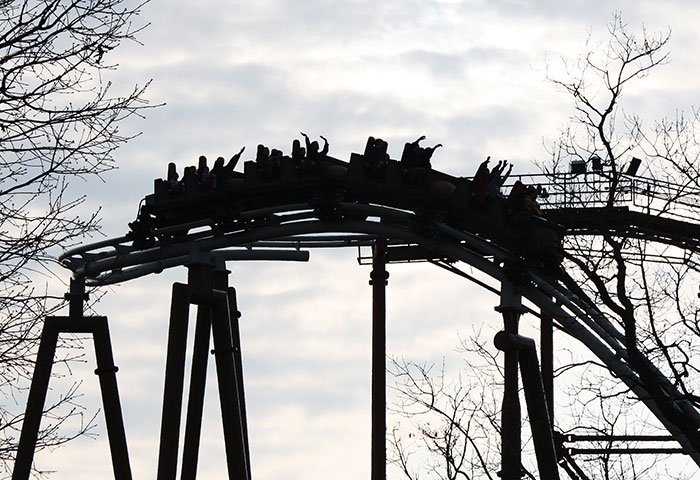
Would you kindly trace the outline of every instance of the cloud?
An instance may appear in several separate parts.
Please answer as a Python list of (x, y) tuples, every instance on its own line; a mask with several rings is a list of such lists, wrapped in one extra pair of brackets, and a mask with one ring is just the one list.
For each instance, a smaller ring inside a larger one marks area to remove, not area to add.
[[(589, 29), (603, 33), (612, 8), (621, 8), (630, 22), (648, 21), (653, 28), (673, 27), (673, 63), (642, 83), (650, 85), (629, 94), (630, 106), (650, 112), (696, 103), (696, 49), (700, 41), (692, 19), (697, 8), (684, 2), (564, 2), (417, 0), (397, 2), (264, 0), (257, 2), (205, 0), (146, 4), (143, 18), (153, 24), (139, 37), (145, 46), (127, 45), (110, 53), (121, 67), (104, 79), (123, 86), (153, 78), (148, 98), (168, 104), (123, 126), (145, 134), (115, 153), (121, 170), (105, 174), (106, 183), (75, 184), (76, 191), (89, 194), (90, 206), (104, 205), (105, 235), (123, 235), (143, 196), (152, 192), (154, 178), (163, 176), (170, 160), (182, 167), (194, 163), (198, 155), (227, 156), (246, 146), (245, 160), (252, 159), (257, 142), (288, 152), (301, 131), (330, 139), (332, 155), (347, 161), (351, 152), (362, 151), (369, 135), (388, 139), (391, 156), (398, 159), (404, 143), (426, 134), (426, 144), (443, 143), (432, 159), (436, 168), (458, 176), (470, 176), (487, 154), (515, 161), (517, 173), (534, 169), (528, 161), (543, 154), (541, 143), (572, 112), (568, 101), (544, 81), (544, 57), (581, 51)], [(335, 252), (313, 251), (310, 264), (254, 263), (231, 264), (231, 281), (238, 293), (255, 478), (359, 478), (369, 471), (369, 373), (371, 290), (367, 284), (369, 268), (357, 266), (354, 249)], [(110, 319), (122, 399), (136, 478), (153, 478), (156, 461), (171, 282), (187, 280), (183, 268), (117, 287), (96, 309)], [(503, 323), (493, 308), (498, 300), (465, 281), (428, 265), (392, 265), (388, 293), (388, 354), (439, 363), (443, 356), (460, 365), (457, 334), (483, 328), (487, 337)], [(209, 369), (201, 468), (204, 478), (222, 478), (224, 467), (213, 361)], [(79, 454), (70, 446), (45, 462), (62, 470), (55, 478), (78, 478)], [(89, 365), (84, 373), (87, 406), (99, 408), (96, 380)], [(96, 450), (107, 452), (103, 435), (99, 447), (85, 447), (91, 458), (100, 458)], [(109, 477), (109, 460), (106, 474), (88, 473), (93, 478)]]

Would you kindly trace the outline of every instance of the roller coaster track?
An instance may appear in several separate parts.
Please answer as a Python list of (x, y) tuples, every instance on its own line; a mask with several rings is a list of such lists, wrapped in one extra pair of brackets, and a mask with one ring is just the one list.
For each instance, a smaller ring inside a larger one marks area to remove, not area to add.
[[(368, 246), (374, 244), (376, 238), (387, 238), (390, 246), (431, 252), (432, 260), (452, 269), (460, 261), (479, 270), (497, 284), (516, 283), (518, 294), (552, 317), (559, 328), (583, 344), (641, 400), (699, 466), (700, 440), (681, 429), (653, 399), (640, 377), (629, 365), (623, 332), (596, 306), (571, 292), (565, 285), (560, 270), (541, 268), (540, 262), (528, 262), (514, 247), (513, 232), (489, 220), (499, 212), (485, 212), (468, 205), (454, 213), (455, 197), (469, 196), (466, 180), (434, 171), (433, 177), (456, 186), (450, 200), (440, 202), (427, 190), (392, 180), (392, 163), (383, 178), (353, 179), (360, 160), (353, 158), (350, 163), (328, 158), (331, 165), (347, 170), (345, 176), (318, 173), (312, 183), (299, 176), (285, 178), (284, 165), (279, 179), (267, 180), (254, 173), (252, 162), (247, 162), (243, 189), (234, 195), (213, 193), (199, 196), (201, 215), (190, 215), (185, 221), (149, 225), (144, 244), (134, 233), (68, 250), (59, 258), (61, 264), (91, 285), (104, 285), (127, 281), (214, 255), (230, 260), (263, 259), (308, 260), (308, 249)], [(699, 247), (700, 229), (699, 225), (618, 208), (607, 216), (608, 226), (620, 234), (631, 234), (695, 250)], [(566, 235), (597, 234), (595, 226), (600, 220), (601, 209), (578, 208), (572, 216), (572, 209), (554, 208), (544, 213), (548, 221), (561, 225)], [(673, 409), (672, 416), (681, 415), (697, 430), (700, 426), (700, 415), (671, 381), (649, 361), (648, 371), (668, 397)]]

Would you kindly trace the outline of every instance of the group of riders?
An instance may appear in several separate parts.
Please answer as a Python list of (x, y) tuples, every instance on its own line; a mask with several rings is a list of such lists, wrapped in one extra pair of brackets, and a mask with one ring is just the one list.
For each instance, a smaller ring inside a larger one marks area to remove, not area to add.
[[(219, 187), (225, 185), (227, 179), (243, 175), (234, 171), (245, 149), (243, 146), (228, 162), (221, 156), (216, 159), (212, 168), (207, 165), (207, 158), (203, 155), (199, 157), (197, 166), (191, 166), (184, 168), (182, 180), (178, 174), (176, 164), (171, 162), (168, 166), (167, 180), (168, 191), (174, 194), (183, 193), (188, 183), (187, 178), (196, 179), (196, 183), (205, 190)], [(325, 144), (322, 149), (317, 141), (311, 141), (307, 135), (301, 132), (305, 140), (305, 146), (297, 139), (293, 140), (291, 156), (288, 157), (296, 170), (303, 174), (311, 172), (321, 159), (327, 155), (329, 148), (327, 139), (321, 136)], [(256, 151), (255, 164), (260, 175), (264, 178), (273, 178), (279, 175), (281, 162), (284, 157), (283, 151), (276, 149), (270, 149), (263, 144), (259, 144)]]
[[(207, 165), (207, 158), (203, 155), (199, 157), (197, 166), (189, 166), (184, 169), (181, 179), (174, 162), (169, 164), (166, 182), (170, 193), (179, 194), (184, 192), (188, 183), (195, 182), (203, 189), (214, 189), (226, 184), (227, 178), (242, 177), (241, 173), (234, 171), (245, 149), (244, 147), (227, 161), (221, 156), (216, 159), (212, 168)], [(471, 183), (471, 195), (473, 203), (478, 207), (486, 207), (491, 199), (502, 196), (502, 189), (514, 166), (503, 160), (493, 167), (489, 168), (490, 156), (479, 165)], [(431, 159), (435, 151), (443, 145), (439, 144), (429, 147), (420, 146), (420, 142), (426, 139), (424, 135), (412, 142), (406, 143), (399, 164), (403, 180), (410, 185), (423, 185), (428, 177), (432, 168)], [(323, 141), (323, 148), (316, 139), (312, 141), (306, 133), (300, 132), (304, 139), (304, 146), (298, 138), (292, 142), (291, 155), (286, 157), (300, 174), (306, 174), (315, 170), (329, 151), (329, 142), (325, 137), (319, 136)], [(528, 213), (539, 216), (541, 212), (537, 199), (542, 191), (540, 187), (527, 186), (518, 180), (514, 184), (508, 196), (507, 209), (512, 214)], [(375, 178), (383, 176), (389, 163), (388, 143), (380, 138), (369, 137), (364, 152), (364, 172), (368, 177)], [(279, 175), (281, 163), (285, 156), (281, 150), (269, 148), (260, 143), (256, 149), (255, 166), (259, 174), (264, 178), (274, 178)]]
[[(505, 198), (501, 192), (513, 169), (513, 165), (504, 160), (489, 168), (490, 156), (479, 165), (470, 183), (469, 203), (475, 211), (490, 216), (494, 207), (504, 221), (503, 226), (518, 238), (516, 248), (524, 258), (556, 258), (551, 264), (556, 265), (558, 261), (559, 240), (555, 230), (540, 221), (541, 213), (537, 198), (547, 193), (538, 186), (526, 185), (519, 180), (515, 182)], [(300, 176), (317, 173), (325, 177), (335, 168), (336, 178), (344, 176), (349, 168), (328, 160), (329, 143), (322, 135), (323, 145), (301, 132), (305, 142), (295, 139), (292, 144), (291, 155), (287, 156), (280, 150), (258, 145), (252, 168), (262, 179), (273, 179), (280, 176), (282, 162), (287, 161)], [(234, 171), (245, 149), (244, 147), (227, 161), (219, 156), (210, 170), (205, 156), (199, 156), (198, 166), (186, 166), (181, 179), (174, 163), (169, 163), (166, 183), (169, 194), (178, 197), (192, 189), (199, 192), (214, 189), (244, 188), (245, 174)], [(431, 159), (434, 153), (442, 144), (426, 147), (419, 145), (426, 137), (422, 136), (414, 141), (405, 144), (400, 161), (396, 162), (403, 183), (424, 192), (427, 198), (439, 199), (439, 203), (445, 204), (453, 197), (456, 188), (455, 181), (432, 173)], [(387, 142), (379, 138), (369, 137), (361, 161), (365, 178), (384, 180), (391, 165)]]

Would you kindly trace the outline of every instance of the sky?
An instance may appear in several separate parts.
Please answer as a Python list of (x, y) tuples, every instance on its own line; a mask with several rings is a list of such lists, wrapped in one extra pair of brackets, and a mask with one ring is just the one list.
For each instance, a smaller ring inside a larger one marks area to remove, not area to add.
[[(164, 105), (124, 124), (124, 132), (143, 133), (115, 154), (119, 168), (104, 175), (103, 181), (82, 184), (92, 207), (102, 207), (104, 236), (122, 236), (136, 215), (140, 199), (152, 191), (154, 178), (164, 177), (168, 161), (182, 166), (194, 164), (198, 155), (229, 156), (246, 146), (245, 160), (251, 159), (258, 142), (289, 153), (292, 141), (302, 132), (330, 140), (330, 155), (348, 161), (351, 152), (361, 152), (369, 135), (387, 139), (391, 156), (398, 159), (404, 143), (426, 134), (426, 144), (443, 143), (433, 158), (433, 167), (456, 176), (471, 176), (485, 156), (512, 161), (515, 173), (532, 172), (573, 111), (570, 100), (546, 80), (547, 72), (560, 73), (560, 56), (583, 53), (587, 37), (602, 38), (615, 10), (634, 29), (671, 30), (671, 61), (625, 93), (624, 104), (650, 121), (698, 106), (700, 33), (696, 26), (700, 5), (686, 1), (533, 1), (387, 0), (382, 2), (305, 0), (213, 1), (151, 0), (139, 19), (151, 25), (139, 35), (140, 44), (125, 44), (109, 54), (120, 67), (104, 76), (117, 92), (152, 79), (147, 95), (151, 103)], [(357, 265), (357, 250), (312, 251), (309, 264), (258, 263), (228, 264), (238, 294), (254, 479), (352, 479), (369, 477), (371, 292), (368, 267)], [(110, 288), (95, 310), (109, 318), (134, 478), (153, 478), (156, 466), (171, 284), (187, 281), (184, 267)], [(498, 300), (477, 287), (428, 265), (391, 265), (388, 292), (388, 356), (460, 366), (459, 339), (482, 329), (487, 339), (500, 329), (501, 319), (493, 310)], [(98, 416), (98, 439), (83, 439), (37, 457), (43, 467), (56, 470), (53, 479), (110, 478), (111, 470), (102, 419)], [(199, 476), (203, 478), (226, 478), (214, 370), (210, 365)], [(85, 343), (86, 363), (70, 371), (62, 381), (81, 381), (86, 415), (101, 408), (90, 343)], [(389, 478), (400, 478), (391, 468)]]

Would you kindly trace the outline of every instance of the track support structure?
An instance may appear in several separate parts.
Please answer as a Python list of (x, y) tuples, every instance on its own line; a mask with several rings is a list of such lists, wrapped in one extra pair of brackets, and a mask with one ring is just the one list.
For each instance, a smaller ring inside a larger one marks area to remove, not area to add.
[[(500, 305), (495, 309), (503, 315), (504, 330), (496, 334), (494, 341), (495, 346), (504, 353), (504, 393), (501, 417), (502, 465), (499, 475), (503, 480), (518, 480), (524, 476), (521, 461), (521, 410), (519, 396), (519, 371), (522, 375), (523, 385), (540, 477), (549, 480), (558, 480), (559, 476), (552, 424), (549, 406), (552, 402), (550, 377), (548, 373), (551, 365), (545, 365), (544, 372), (540, 368), (537, 356), (537, 350), (534, 340), (518, 334), (518, 325), (521, 314), (525, 311), (521, 304), (520, 296), (515, 292), (513, 284), (505, 280), (502, 284)], [(551, 348), (549, 332), (544, 332), (543, 356), (549, 356)]]
[(132, 478), (125, 431), (117, 384), (116, 373), (118, 369), (114, 364), (112, 348), (107, 318), (102, 316), (88, 317), (83, 316), (84, 303), (87, 297), (83, 278), (72, 278), (70, 285), (70, 290), (66, 297), (69, 301), (69, 317), (50, 316), (45, 319), (21, 432), (19, 446), (13, 470), (12, 480), (26, 480), (30, 478), (34, 455), (58, 341), (60, 333), (70, 333), (91, 334), (94, 342), (97, 366), (95, 373), (99, 380), (115, 480), (128, 480)]
[(372, 335), (371, 416), (372, 420), (371, 437), (371, 480), (385, 480), (386, 476), (386, 287), (389, 275), (386, 269), (387, 257), (387, 240), (381, 237), (376, 239), (374, 247), (370, 285), (372, 286)]
[(196, 478), (200, 441), (208, 357), (212, 340), (216, 369), (228, 473), (228, 478), (238, 480), (250, 480), (251, 474), (238, 319), (240, 315), (237, 309), (235, 289), (228, 287), (228, 272), (222, 262), (196, 262), (188, 265), (188, 284), (175, 283), (173, 287), (168, 340), (157, 476), (157, 480), (176, 480), (185, 372), (185, 365), (190, 305), (197, 305), (194, 343), (193, 347), (185, 429), (181, 476), (183, 480)]
[[(521, 436), (521, 409), (519, 395), (519, 378), (518, 367), (519, 353), (517, 349), (509, 349), (504, 352), (504, 389), (501, 416), (501, 470), (498, 476), (504, 480), (520, 480), (524, 475), (521, 464), (521, 453), (522, 449)], [(521, 298), (515, 291), (514, 286), (510, 281), (504, 280), (501, 286), (501, 303), (494, 309), (502, 314), (504, 325), (504, 333), (511, 335), (518, 335), (519, 320), (524, 310), (521, 304)]]

